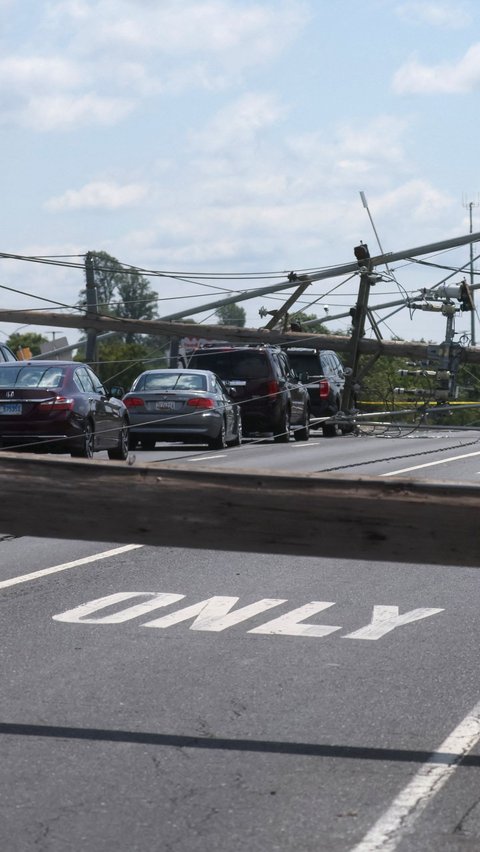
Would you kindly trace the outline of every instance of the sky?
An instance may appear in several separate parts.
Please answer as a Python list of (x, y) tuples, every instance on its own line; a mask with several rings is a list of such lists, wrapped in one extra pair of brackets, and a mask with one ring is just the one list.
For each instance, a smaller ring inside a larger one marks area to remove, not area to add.
[[(86, 251), (106, 251), (121, 262), (144, 270), (174, 274), (146, 276), (158, 296), (158, 317), (181, 311), (201, 322), (216, 323), (214, 310), (191, 313), (214, 300), (286, 281), (288, 272), (314, 271), (355, 261), (353, 249), (363, 240), (372, 253), (397, 252), (480, 231), (479, 116), (480, 70), (480, 5), (475, 0), (61, 0), (0, 0), (0, 134), (2, 215), (1, 254), (61, 259), (80, 264), (80, 269), (0, 257), (0, 308), (50, 310), (64, 305), (74, 310), (85, 281), (82, 265)], [(470, 246), (421, 257), (433, 266), (403, 260), (391, 265), (370, 293), (370, 305), (394, 302), (442, 282), (458, 283), (469, 268)], [(331, 331), (349, 332), (351, 318), (328, 319), (349, 311), (356, 301), (360, 276), (333, 277), (311, 284), (295, 308), (328, 320)], [(441, 342), (445, 334), (444, 316), (401, 307), (374, 312), (383, 337)], [(291, 290), (242, 301), (249, 327), (261, 327), (269, 320), (258, 313), (281, 307)], [(59, 337), (61, 329), (1, 323), (0, 341), (19, 329)], [(471, 314), (456, 316), (456, 340), (471, 333)], [(68, 328), (64, 333), (72, 343), (81, 333)]]

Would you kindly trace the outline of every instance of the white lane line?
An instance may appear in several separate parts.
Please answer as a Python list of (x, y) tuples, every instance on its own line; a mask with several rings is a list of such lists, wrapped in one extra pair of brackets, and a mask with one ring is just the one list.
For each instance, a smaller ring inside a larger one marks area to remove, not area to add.
[[(480, 741), (480, 701), (470, 712), (432, 755), (363, 838), (350, 852), (393, 852), (431, 801), (456, 770), (460, 761)], [(441, 759), (441, 763), (434, 762)]]
[(404, 473), (416, 470), (446, 463), (480, 455), (480, 451), (470, 453), (422, 464), (381, 474), (378, 476), (386, 477)]
[(306, 442), (295, 442), (295, 444), (293, 444), (293, 447), (298, 448), (307, 448), (319, 445), (321, 443), (318, 441), (310, 441)]
[(0, 589), (9, 587), (73, 568), (117, 555), (142, 547), (144, 546), (140, 544), (131, 544), (95, 554), (73, 561), (12, 578), (4, 581), (0, 581)]
[(211, 454), (206, 456), (200, 457), (202, 456), (196, 457), (192, 457), (192, 458), (188, 460), (192, 462), (198, 461), (214, 459), (222, 458), (226, 457), (226, 454), (222, 454), (212, 455)]

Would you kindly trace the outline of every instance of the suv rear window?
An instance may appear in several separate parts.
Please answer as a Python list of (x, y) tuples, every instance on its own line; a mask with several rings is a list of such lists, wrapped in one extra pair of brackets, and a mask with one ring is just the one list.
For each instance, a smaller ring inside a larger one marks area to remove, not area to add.
[(247, 349), (243, 351), (233, 351), (196, 353), (189, 362), (189, 367), (199, 369), (210, 370), (224, 380), (239, 378), (244, 380), (270, 377), (270, 369), (266, 353)]
[(321, 365), (318, 357), (315, 353), (295, 352), (287, 352), (289, 362), (298, 374), (305, 373), (312, 375), (321, 375)]

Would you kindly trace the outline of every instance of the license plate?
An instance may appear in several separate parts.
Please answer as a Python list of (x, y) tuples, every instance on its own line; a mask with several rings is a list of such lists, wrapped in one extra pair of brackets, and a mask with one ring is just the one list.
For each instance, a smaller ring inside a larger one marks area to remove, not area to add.
[(166, 401), (157, 401), (155, 405), (155, 407), (157, 411), (168, 410), (175, 410), (178, 404), (174, 401), (168, 401), (164, 400)]
[(22, 407), (21, 403), (5, 402), (0, 403), (0, 414), (14, 415), (18, 415), (22, 413)]

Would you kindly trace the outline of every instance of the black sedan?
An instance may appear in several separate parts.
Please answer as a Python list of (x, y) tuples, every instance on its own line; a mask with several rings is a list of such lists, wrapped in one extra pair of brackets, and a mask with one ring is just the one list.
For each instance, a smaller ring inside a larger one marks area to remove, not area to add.
[(143, 449), (150, 450), (154, 448), (157, 441), (192, 443), (207, 443), (210, 449), (222, 449), (229, 445), (240, 445), (242, 436), (239, 406), (231, 401), (229, 393), (221, 381), (214, 373), (204, 370), (157, 369), (145, 371), (136, 378), (129, 392), (122, 398), (129, 412), (130, 424), (130, 448), (134, 449), (139, 441)]
[(91, 458), (95, 451), (106, 450), (110, 459), (125, 460), (128, 456), (128, 412), (123, 402), (111, 395), (88, 365), (64, 361), (36, 361), (0, 363), (0, 447), (31, 452), (54, 452), (69, 453), (74, 457)]

